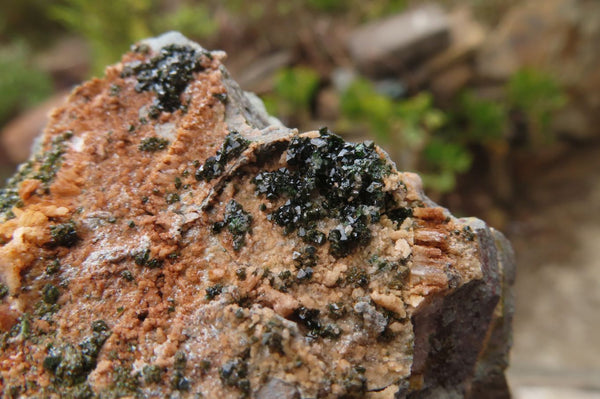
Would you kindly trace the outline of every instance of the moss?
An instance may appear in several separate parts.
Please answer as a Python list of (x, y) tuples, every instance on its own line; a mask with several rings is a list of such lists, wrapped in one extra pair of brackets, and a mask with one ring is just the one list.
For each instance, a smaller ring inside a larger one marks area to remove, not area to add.
[(166, 139), (158, 137), (150, 137), (142, 140), (138, 147), (139, 151), (154, 152), (160, 151), (166, 149), (169, 145), (169, 141)]
[(70, 221), (65, 223), (53, 225), (50, 226), (50, 231), (51, 239), (49, 243), (52, 246), (58, 246), (71, 247), (77, 244), (79, 237), (77, 231), (77, 227), (74, 221)]

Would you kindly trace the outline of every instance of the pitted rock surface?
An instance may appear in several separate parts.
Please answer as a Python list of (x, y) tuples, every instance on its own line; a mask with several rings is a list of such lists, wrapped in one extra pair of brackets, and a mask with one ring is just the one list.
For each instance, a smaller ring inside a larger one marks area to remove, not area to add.
[(175, 32), (141, 42), (104, 76), (75, 88), (64, 106), (55, 110), (40, 142), (39, 149), (0, 193), (0, 347), (0, 390), (6, 395), (57, 397), (151, 397), (364, 398), (483, 397), (491, 386), (496, 398), (508, 394), (503, 374), (509, 342), (514, 261), (510, 247), (501, 234), (475, 219), (457, 219), (424, 196), (418, 175), (398, 171), (385, 153), (372, 143), (349, 144), (327, 129), (299, 134), (266, 114), (260, 100), (238, 88), (222, 65), (223, 53), (206, 51)]

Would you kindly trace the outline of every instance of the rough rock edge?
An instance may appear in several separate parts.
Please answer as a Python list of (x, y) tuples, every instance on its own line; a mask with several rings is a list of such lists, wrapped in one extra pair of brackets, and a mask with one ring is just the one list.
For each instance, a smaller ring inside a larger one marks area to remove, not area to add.
[[(511, 247), (502, 235), (478, 219), (461, 219), (471, 227), (477, 237), (484, 274), (484, 278), (467, 284), (446, 297), (433, 298), (412, 317), (415, 334), (415, 359), (413, 365), (410, 386), (401, 386), (395, 398), (469, 397), (476, 398), (480, 397), (503, 398), (510, 396), (503, 372), (507, 365), (507, 356), (510, 345), (510, 326), (513, 303), (510, 287), (514, 281), (515, 262)], [(222, 66), (223, 83), (228, 94), (225, 118), (226, 124), (257, 143), (271, 142), (287, 138), (297, 133), (295, 129), (289, 129), (267, 114), (261, 101), (254, 95), (243, 92)], [(298, 389), (282, 381), (273, 379), (255, 393), (256, 397), (267, 399), (273, 397), (295, 399), (299, 397)], [(171, 44), (186, 44), (201, 49), (202, 48), (174, 31), (158, 37), (141, 42), (155, 49)], [(422, 200), (431, 207), (436, 205), (421, 192)], [(459, 314), (460, 318), (448, 319), (444, 315)], [(211, 52), (212, 56), (225, 57), (223, 52)], [(439, 342), (434, 349), (430, 343), (437, 338)], [(461, 311), (447, 312), (453, 309)]]
[[(514, 299), (511, 288), (514, 283), (516, 266), (513, 250), (503, 234), (475, 218), (463, 218), (473, 230), (478, 241), (484, 276), (482, 280), (470, 282), (448, 296), (434, 299), (429, 307), (413, 317), (415, 328), (415, 357), (412, 372), (421, 375), (420, 389), (410, 392), (397, 392), (396, 398), (424, 399), (429, 398), (483, 398), (500, 399), (511, 398), (504, 372), (508, 365), (508, 355), (511, 344), (511, 325), (514, 308)], [(436, 348), (432, 342), (443, 345)], [(459, 315), (458, 319), (449, 315)]]
[[(247, 137), (259, 141), (269, 141), (276, 137), (286, 137), (298, 131), (286, 127), (276, 118), (268, 114), (262, 101), (253, 93), (243, 91), (233, 79), (225, 67), (221, 65), (220, 70), (222, 77), (222, 81), (227, 90), (228, 100), (226, 106), (226, 112), (225, 119), (229, 127)], [(143, 40), (139, 43), (149, 46), (153, 52), (158, 52), (161, 48), (171, 45), (189, 46), (201, 52), (210, 53), (213, 58), (226, 59), (226, 54), (222, 51), (208, 51), (197, 43), (188, 39), (179, 32), (171, 31), (157, 37)], [(255, 130), (260, 130), (261, 135), (257, 136)]]
[[(511, 343), (511, 326), (514, 303), (511, 287), (514, 283), (516, 265), (512, 248), (502, 233), (489, 227), (481, 220), (474, 218), (461, 219), (471, 227), (478, 241), (484, 274), (484, 279), (467, 284), (448, 296), (436, 298), (413, 317), (415, 333), (415, 358), (412, 372), (422, 373), (418, 389), (401, 387), (394, 397), (398, 398), (469, 397), (473, 398), (488, 397), (493, 399), (510, 398), (510, 392), (503, 372), (508, 365), (508, 354)], [(262, 101), (252, 93), (244, 92), (222, 65), (223, 83), (227, 89), (229, 101), (226, 108), (226, 123), (248, 138), (258, 142), (268, 142), (294, 135), (298, 130), (286, 128), (277, 119), (267, 114)], [(266, 399), (272, 397), (295, 399), (299, 397), (298, 390), (279, 380), (272, 380), (257, 393), (257, 397)], [(169, 32), (157, 38), (146, 40), (146, 44), (160, 48), (169, 44), (186, 44), (202, 49), (202, 47), (176, 32)], [(430, 344), (432, 337), (448, 344), (434, 350)], [(450, 312), (462, 316), (449, 321), (443, 316)], [(434, 202), (421, 193), (425, 203), (435, 207)], [(256, 135), (255, 129), (260, 130), (260, 136)], [(386, 154), (387, 160), (392, 163), (391, 158)]]

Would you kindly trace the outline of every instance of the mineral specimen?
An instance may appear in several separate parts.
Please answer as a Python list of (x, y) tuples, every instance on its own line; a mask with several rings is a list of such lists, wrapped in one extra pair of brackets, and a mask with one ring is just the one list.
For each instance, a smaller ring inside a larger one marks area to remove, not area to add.
[(122, 397), (390, 398), (501, 397), (509, 395), (503, 375), (509, 342), (514, 264), (511, 249), (501, 234), (475, 219), (457, 219), (423, 195), (418, 175), (397, 171), (385, 153), (372, 143), (348, 143), (327, 129), (299, 134), (266, 114), (259, 99), (241, 90), (222, 66), (223, 52), (208, 52), (175, 32), (141, 42), (101, 79), (94, 79), (75, 89), (63, 107), (56, 109), (35, 153), (0, 192), (0, 389), (5, 397)]

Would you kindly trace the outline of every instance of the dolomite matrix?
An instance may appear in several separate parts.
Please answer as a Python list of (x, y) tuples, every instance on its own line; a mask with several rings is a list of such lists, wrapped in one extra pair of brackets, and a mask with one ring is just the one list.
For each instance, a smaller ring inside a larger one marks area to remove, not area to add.
[(300, 398), (508, 398), (504, 373), (509, 345), (514, 269), (512, 250), (503, 235), (476, 219), (458, 219), (423, 195), (419, 176), (397, 171), (384, 152), (372, 143), (349, 144), (327, 129), (299, 134), (266, 114), (260, 100), (236, 86), (221, 63), (225, 53), (207, 51), (175, 32), (139, 43), (116, 65), (107, 68), (105, 78), (92, 80), (75, 89), (62, 107), (55, 110), (34, 154), (0, 192), (0, 389), (5, 397), (107, 398), (111, 397)]

